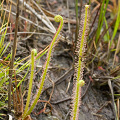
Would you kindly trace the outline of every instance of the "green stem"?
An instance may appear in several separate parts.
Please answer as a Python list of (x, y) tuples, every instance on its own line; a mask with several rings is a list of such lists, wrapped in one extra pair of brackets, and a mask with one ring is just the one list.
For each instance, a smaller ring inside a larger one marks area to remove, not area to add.
[(40, 86), (37, 94), (29, 110), (26, 114), (24, 118), (31, 113), (37, 102), (40, 96), (44, 83), (48, 68), (51, 56), (52, 50), (53, 47), (56, 39), (58, 35), (62, 28), (63, 24), (63, 19), (60, 15), (56, 15), (58, 16), (54, 16), (56, 17), (54, 18), (56, 22), (60, 22), (60, 24), (56, 33), (50, 45), (47, 56), (47, 59), (44, 66), (43, 74), (42, 74)]
[(80, 75), (82, 66), (81, 65), (81, 61), (82, 63), (81, 58), (83, 54), (83, 50), (84, 44), (85, 38), (84, 40), (86, 28), (88, 15), (87, 13), (88, 11), (88, 7), (85, 7), (85, 17), (83, 31), (80, 45), (79, 56), (78, 66), (77, 79), (77, 83), (80, 79)]
[(81, 95), (81, 87), (85, 84), (84, 80), (79, 80), (76, 84), (77, 88), (76, 86), (76, 91), (75, 96), (76, 96), (74, 101), (76, 102), (74, 103), (75, 109), (73, 111), (73, 119), (71, 120), (77, 120), (78, 110), (79, 112), (79, 107), (78, 107), (80, 103), (79, 102), (80, 98), (81, 99), (80, 93)]
[(36, 49), (33, 49), (31, 52), (31, 72), (29, 84), (29, 87), (27, 100), (25, 110), (23, 116), (24, 117), (27, 112), (29, 106), (31, 93), (32, 87), (32, 83), (34, 75), (34, 64), (35, 60), (34, 62), (34, 56), (35, 56), (37, 52)]
[[(74, 87), (76, 88), (72, 88), (76, 91), (74, 91), (73, 102), (73, 108), (71, 116), (72, 116), (72, 120), (78, 120), (78, 116), (80, 103), (81, 99), (81, 86), (85, 85), (84, 84), (84, 81), (83, 80), (79, 80), (83, 77), (81, 76), (83, 72), (83, 67), (82, 63), (83, 64), (81, 59), (83, 55), (84, 51), (85, 53), (84, 49), (86, 48), (84, 48), (86, 43), (85, 40), (86, 42), (86, 33), (89, 32), (85, 29), (87, 29), (88, 19), (88, 13), (89, 5), (85, 5), (85, 15), (84, 22), (82, 26), (83, 26), (82, 28), (83, 30), (81, 31), (83, 32), (78, 34), (82, 34), (81, 38), (82, 39), (77, 41), (80, 42), (79, 54), (78, 63), (76, 69), (77, 73), (74, 73), (77, 75), (75, 75), (76, 77), (75, 78), (77, 79)], [(80, 37), (77, 38), (80, 39)]]

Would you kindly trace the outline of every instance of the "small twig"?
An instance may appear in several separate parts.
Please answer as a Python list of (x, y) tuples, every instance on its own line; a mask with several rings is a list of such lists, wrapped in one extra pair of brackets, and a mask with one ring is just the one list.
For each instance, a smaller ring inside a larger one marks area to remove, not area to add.
[(108, 80), (108, 84), (111, 92), (112, 98), (112, 103), (113, 109), (114, 117), (117, 118), (117, 112), (115, 106), (114, 99), (115, 101), (114, 97), (114, 93), (113, 88), (111, 82), (111, 80)]
[(29, 9), (32, 13), (38, 17), (38, 19), (40, 19), (51, 31), (56, 32), (55, 29), (56, 28), (51, 27), (46, 20), (42, 19), (41, 15), (36, 12), (32, 7), (28, 5), (25, 1), (21, 0), (19, 1), (24, 4), (25, 7)]
[[(49, 75), (47, 75), (49, 80), (52, 82), (53, 88), (50, 95), (48, 102), (50, 102), (52, 95), (53, 95), (54, 87), (55, 86), (53, 81), (50, 79)], [(51, 111), (45, 112), (45, 111), (47, 104), (48, 103), (45, 103), (44, 108), (44, 113), (47, 114)]]
[(69, 18), (68, 21), (68, 30), (70, 34), (70, 20), (69, 7), (69, 0), (67, 0), (67, 5), (68, 17)]
[(17, 108), (16, 106), (16, 102), (15, 95), (13, 90), (13, 86), (12, 85), (11, 90), (13, 94), (12, 93), (13, 98), (13, 102), (14, 110), (15, 112)]
[(118, 97), (117, 102), (117, 111), (118, 109), (117, 113), (118, 119), (119, 117), (120, 113), (119, 115), (120, 111), (119, 113), (120, 109), (118, 108), (120, 108), (119, 99)]
[(83, 2), (83, 0), (80, 0), (80, 6), (79, 19), (79, 23), (80, 23), (82, 10)]
[[(72, 100), (72, 97), (67, 97), (69, 98), (65, 98), (61, 100), (59, 100), (55, 102), (51, 102), (51, 104), (55, 104), (53, 105), (58, 104), (59, 104), (66, 101), (71, 100)], [(83, 98), (86, 94), (90, 85), (91, 81), (90, 83), (90, 80), (87, 86), (85, 91), (81, 97), (82, 100)]]
[(70, 114), (70, 110), (69, 110), (65, 117), (65, 120), (67, 120), (68, 115)]
[(54, 101), (56, 102), (52, 102), (50, 103), (54, 105), (59, 104), (66, 101), (71, 100), (72, 100), (72, 97), (67, 97), (69, 98), (65, 98), (60, 100)]
[[(26, 21), (27, 21), (37, 27), (41, 29), (42, 30), (49, 32), (53, 34), (55, 34), (55, 31), (51, 31), (51, 30), (45, 27), (42, 27), (35, 23), (24, 17), (20, 16), (18, 17)], [(58, 35), (59, 38), (60, 36), (63, 41), (65, 40), (65, 37), (61, 35)], [(8, 12), (10, 12), (10, 11), (6, 9), (2, 9)], [(14, 12), (11, 12), (11, 14), (16, 15)], [(70, 21), (73, 23), (75, 23), (75, 21)], [(64, 21), (69, 22), (67, 20)], [(69, 39), (67, 38), (66, 38), (67, 40)], [(42, 16), (42, 18), (43, 18), (43, 17)]]
[(91, 26), (89, 32), (90, 34), (92, 27), (93, 29), (93, 26), (97, 18), (99, 11), (101, 7), (101, 5), (100, 5), (95, 16)]
[[(45, 33), (41, 33), (33, 31), (34, 32), (17, 32), (17, 35), (24, 34), (29, 34), (34, 35), (32, 34), (38, 35), (42, 35), (51, 36), (52, 38), (52, 35)], [(5, 33), (7, 34), (5, 36), (13, 34), (16, 34), (13, 32), (9, 33)], [(1, 34), (0, 37), (2, 36)]]
[[(74, 71), (74, 69), (72, 68), (68, 71), (54, 82), (55, 85), (58, 85), (59, 84), (68, 78), (73, 75)], [(52, 87), (52, 85), (50, 85), (50, 86), (44, 89), (42, 93)]]
[(23, 114), (23, 98), (21, 88), (21, 84), (19, 88), (21, 101), (20, 105), (21, 103), (20, 110)]
[(51, 7), (50, 6), (48, 1), (46, 0), (46, 4), (49, 10), (52, 11)]
[(98, 117), (102, 117), (103, 115), (98, 114), (94, 113), (92, 113), (93, 115)]
[(100, 113), (98, 112), (102, 112), (100, 111), (110, 103), (112, 102), (110, 101), (105, 102), (102, 106), (101, 106), (99, 110), (96, 110), (98, 111), (94, 114)]
[(37, 7), (43, 15), (48, 23), (53, 29), (53, 31), (56, 31), (55, 27), (53, 25), (45, 14), (42, 10), (34, 0), (31, 1), (37, 6)]
[(12, 53), (12, 57), (10, 63), (9, 77), (9, 81), (8, 90), (8, 108), (10, 112), (11, 110), (11, 91), (12, 81), (12, 77), (14, 64), (14, 60), (16, 52), (17, 42), (17, 35), (18, 27), (19, 13), (19, 0), (17, 0), (17, 11), (16, 16), (15, 29), (15, 35), (13, 43)]
[[(52, 106), (49, 101), (42, 100), (38, 100), (37, 103), (39, 102), (43, 102), (49, 104), (51, 108), (51, 110), (49, 112), (53, 111), (52, 110)], [(44, 112), (45, 108), (44, 108), (38, 113), (36, 113), (34, 112), (35, 115), (39, 115), (40, 113)]]
[[(18, 17), (26, 21), (27, 21), (32, 24), (41, 29), (41, 30), (48, 31), (54, 34), (56, 32), (54, 32), (47, 28), (39, 26), (39, 25), (26, 18), (21, 16)], [(7, 12), (10, 12), (9, 10), (5, 9), (3, 9)], [(13, 12), (10, 13), (13, 15), (17, 15)]]
[(16, 112), (17, 114), (19, 111), (20, 100), (18, 87), (17, 86), (17, 82), (15, 70), (14, 71), (14, 77), (15, 83), (16, 93), (15, 91), (16, 95), (15, 94), (16, 98), (16, 109), (17, 107)]

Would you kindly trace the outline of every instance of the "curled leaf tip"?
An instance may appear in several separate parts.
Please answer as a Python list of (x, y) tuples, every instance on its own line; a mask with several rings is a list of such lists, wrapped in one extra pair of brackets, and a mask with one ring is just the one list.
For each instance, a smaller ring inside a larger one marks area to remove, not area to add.
[(37, 55), (37, 50), (36, 49), (32, 49), (32, 53), (33, 51), (35, 56)]
[(85, 8), (89, 8), (90, 5), (85, 5)]
[(78, 82), (78, 86), (81, 87), (85, 84), (85, 81), (83, 80), (79, 80)]
[(56, 15), (54, 18), (55, 21), (58, 22), (63, 21), (63, 17), (59, 15)]

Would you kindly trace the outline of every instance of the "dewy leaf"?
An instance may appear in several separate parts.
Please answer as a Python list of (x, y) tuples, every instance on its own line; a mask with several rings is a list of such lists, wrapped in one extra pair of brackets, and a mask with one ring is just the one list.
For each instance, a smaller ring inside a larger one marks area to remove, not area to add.
[(77, 55), (77, 57), (76, 61), (77, 61), (75, 64), (74, 82), (73, 91), (72, 109), (71, 116), (71, 120), (78, 120), (79, 111), (79, 107), (81, 103), (81, 87), (86, 83), (82, 80), (83, 78), (83, 71), (84, 65), (83, 67), (84, 60), (83, 56), (85, 52), (86, 42), (87, 36), (88, 38), (89, 24), (89, 14), (90, 16), (89, 9), (89, 5), (85, 5), (85, 14), (84, 12), (81, 16), (80, 26), (79, 29), (80, 27), (78, 38), (76, 49), (75, 51)]
[(36, 54), (37, 56), (37, 50), (35, 49), (34, 48), (31, 52), (31, 73), (30, 77), (29, 86), (28, 93), (27, 100), (24, 113), (23, 115), (24, 117), (26, 113), (27, 113), (30, 101), (31, 92), (32, 90), (32, 85), (34, 74), (34, 69), (35, 59), (34, 61)]
[(23, 118), (24, 118), (31, 113), (37, 102), (40, 96), (44, 83), (48, 68), (51, 57), (52, 50), (55, 43), (55, 41), (58, 35), (62, 28), (63, 24), (63, 20), (62, 16), (58, 15), (56, 16), (54, 17), (56, 18), (54, 18), (56, 22), (60, 22), (60, 24), (56, 32), (54, 37), (53, 38), (52, 43), (51, 41), (50, 46), (48, 50), (47, 57), (46, 61), (44, 65), (44, 69), (41, 77), (39, 89), (33, 102), (30, 108)]

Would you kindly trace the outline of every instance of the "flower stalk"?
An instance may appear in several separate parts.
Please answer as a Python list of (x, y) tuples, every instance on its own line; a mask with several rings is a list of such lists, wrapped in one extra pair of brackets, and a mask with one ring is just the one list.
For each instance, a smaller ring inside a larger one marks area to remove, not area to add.
[(83, 55), (84, 56), (86, 44), (86, 40), (88, 35), (89, 21), (89, 5), (85, 5), (85, 13), (81, 15), (81, 20), (80, 25), (79, 29), (80, 28), (78, 37), (76, 49), (75, 51), (77, 55), (77, 57), (75, 65), (74, 81), (73, 93), (72, 108), (71, 116), (71, 120), (78, 120), (79, 111), (79, 107), (81, 103), (81, 88), (85, 83), (83, 79), (82, 81), (83, 77), (84, 59)]

